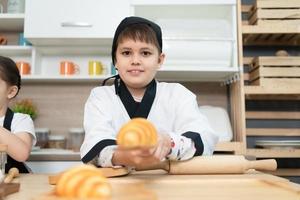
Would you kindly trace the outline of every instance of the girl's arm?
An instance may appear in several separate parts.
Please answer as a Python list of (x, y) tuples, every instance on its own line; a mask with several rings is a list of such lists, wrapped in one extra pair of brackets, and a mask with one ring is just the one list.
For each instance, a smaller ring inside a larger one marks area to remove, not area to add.
[(13, 133), (2, 127), (0, 127), (0, 143), (8, 145), (7, 154), (10, 156), (14, 159), (20, 162), (22, 162), (26, 161), (29, 156), (31, 150), (32, 144), (32, 137), (29, 133), (25, 132), (21, 132), (13, 134)]

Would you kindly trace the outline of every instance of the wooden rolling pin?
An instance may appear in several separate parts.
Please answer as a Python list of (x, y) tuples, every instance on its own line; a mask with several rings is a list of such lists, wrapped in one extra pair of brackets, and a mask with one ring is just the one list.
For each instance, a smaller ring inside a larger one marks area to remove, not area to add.
[[(241, 174), (245, 172), (250, 169), (271, 171), (276, 170), (277, 166), (276, 160), (272, 159), (251, 161), (245, 160), (244, 156), (228, 155), (225, 156), (221, 155), (219, 156), (205, 156), (195, 157), (192, 159), (185, 161), (165, 161), (157, 165), (145, 166), (136, 168), (137, 171), (148, 170), (162, 169), (168, 172), (170, 174), (179, 175), (208, 174)], [(111, 169), (113, 168), (99, 168), (103, 173), (106, 177), (112, 177), (126, 175), (130, 172), (125, 168)], [(49, 176), (49, 184), (55, 184), (59, 178), (60, 174)]]
[(4, 180), (4, 183), (11, 183), (14, 178), (19, 176), (19, 170), (16, 168), (13, 168), (9, 169), (8, 173)]
[(225, 156), (222, 155), (218, 156), (206, 156), (194, 157), (193, 159), (185, 161), (166, 161), (154, 166), (150, 166), (140, 167), (135, 170), (145, 170), (158, 169), (162, 169), (166, 171), (170, 174), (178, 175), (189, 174), (240, 174), (244, 173), (250, 169), (270, 171), (276, 170), (277, 164), (275, 159), (271, 159), (250, 161), (245, 159), (244, 156), (230, 155)]

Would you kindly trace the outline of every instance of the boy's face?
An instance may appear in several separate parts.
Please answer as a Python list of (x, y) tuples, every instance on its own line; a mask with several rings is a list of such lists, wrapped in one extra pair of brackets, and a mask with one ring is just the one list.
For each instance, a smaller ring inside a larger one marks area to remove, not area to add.
[(153, 79), (164, 60), (165, 54), (160, 54), (156, 46), (152, 44), (139, 41), (135, 41), (131, 39), (124, 39), (120, 44), (119, 42), (116, 52), (116, 62), (115, 64), (118, 70), (118, 72), (121, 78), (127, 86), (136, 89), (140, 89), (146, 87)]

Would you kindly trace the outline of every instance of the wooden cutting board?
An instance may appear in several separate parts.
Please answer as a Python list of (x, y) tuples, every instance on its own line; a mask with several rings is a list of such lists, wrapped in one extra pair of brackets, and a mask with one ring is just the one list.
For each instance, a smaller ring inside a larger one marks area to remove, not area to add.
[(20, 183), (1, 183), (0, 186), (0, 199), (7, 196), (8, 195), (14, 193), (19, 192), (20, 188)]
[[(112, 197), (106, 199), (102, 198), (101, 200), (157, 200), (158, 198), (156, 194), (152, 191), (148, 189), (146, 189), (143, 183), (122, 183), (118, 184), (113, 184), (112, 187)], [(81, 199), (75, 198), (59, 197), (55, 195), (53, 191), (47, 194), (43, 194), (33, 199), (35, 200), (83, 200)], [(100, 199), (95, 199), (89, 198), (85, 200), (98, 200)]]

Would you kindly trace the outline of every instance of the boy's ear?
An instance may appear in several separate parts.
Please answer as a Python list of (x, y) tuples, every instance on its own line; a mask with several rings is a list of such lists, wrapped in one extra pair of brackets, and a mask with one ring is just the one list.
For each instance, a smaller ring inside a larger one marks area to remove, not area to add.
[(161, 53), (158, 59), (158, 63), (161, 68), (161, 66), (164, 62), (165, 56), (165, 54), (164, 53)]
[(18, 91), (18, 87), (16, 86), (10, 86), (10, 88), (8, 90), (8, 96), (7, 94), (8, 99), (12, 99), (13, 98), (17, 95)]

